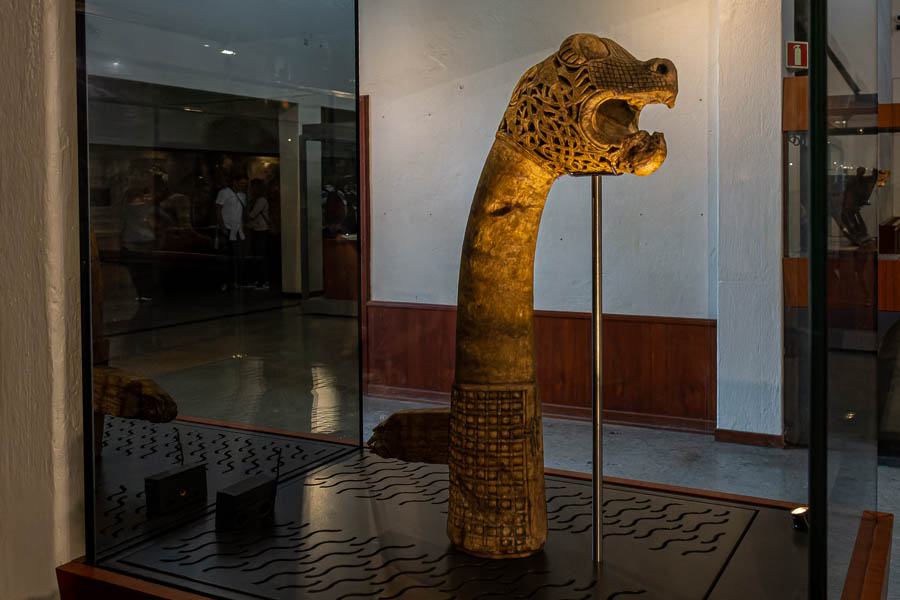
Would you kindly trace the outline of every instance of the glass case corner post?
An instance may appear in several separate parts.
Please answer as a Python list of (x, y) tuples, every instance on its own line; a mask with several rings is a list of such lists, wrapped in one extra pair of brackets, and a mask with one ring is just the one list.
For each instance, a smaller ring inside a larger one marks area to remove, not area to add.
[(603, 491), (602, 434), (602, 180), (600, 175), (595, 174), (591, 176), (592, 184), (592, 484), (593, 490), (592, 513), (592, 558), (595, 567), (603, 562), (603, 543), (602, 520)]
[(95, 461), (93, 393), (93, 339), (91, 273), (92, 253), (90, 227), (87, 115), (88, 106), (87, 87), (85, 10), (84, 0), (77, 0), (75, 4), (76, 66), (77, 169), (78, 175), (79, 247), (79, 257), (81, 317), (83, 448), (85, 555), (85, 562), (89, 565), (96, 564), (95, 517)]
[(826, 287), (828, 214), (827, 209), (827, 131), (826, 127), (827, 107), (827, 0), (809, 0), (809, 121), (810, 143), (809, 292), (810, 366), (810, 433), (809, 478), (810, 529), (809, 552), (809, 598), (816, 600), (827, 598), (827, 389), (826, 385), (827, 363), (827, 340)]

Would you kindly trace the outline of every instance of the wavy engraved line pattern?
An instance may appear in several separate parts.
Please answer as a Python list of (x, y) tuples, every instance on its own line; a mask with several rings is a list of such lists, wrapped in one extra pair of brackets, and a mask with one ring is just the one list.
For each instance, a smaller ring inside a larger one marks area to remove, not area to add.
[(334, 581), (330, 584), (322, 588), (314, 589), (309, 589), (309, 594), (326, 592), (339, 585), (346, 583), (350, 583), (367, 582), (376, 577), (376, 574), (372, 574), (368, 576), (360, 578), (346, 578)]
[(226, 553), (226, 555), (250, 559), (259, 557), (270, 552), (282, 550), (294, 550), (298, 552), (303, 551), (299, 548), (304, 544), (300, 543), (288, 546), (267, 546), (253, 553), (240, 553), (243, 551), (238, 551)]
[(649, 530), (644, 534), (635, 536), (635, 539), (645, 539), (649, 537), (654, 533), (658, 531), (672, 531), (680, 529), (682, 526), (682, 524), (678, 524), (673, 527), (665, 528), (667, 527), (659, 527), (653, 528)]
[[(506, 587), (517, 583), (529, 575), (542, 575), (549, 574), (551, 571), (541, 571), (529, 570), (522, 573), (517, 577), (511, 580), (498, 582)], [(471, 600), (483, 600), (490, 597), (495, 596), (502, 598), (508, 598), (508, 591), (501, 592), (489, 591), (476, 596)]]
[[(370, 553), (366, 554), (361, 554), (359, 558), (369, 558), (374, 556), (380, 553), (390, 549), (406, 549), (413, 548), (415, 544), (407, 544), (405, 545), (390, 545), (377, 548), (376, 550)], [(428, 555), (427, 554), (420, 557), (423, 558)]]
[(702, 540), (698, 543), (703, 544), (710, 544), (715, 542), (721, 537), (727, 534), (723, 531), (718, 533), (708, 540)]
[(667, 522), (674, 522), (682, 520), (685, 517), (691, 515), (703, 515), (711, 513), (711, 509), (707, 509), (703, 511), (690, 511), (680, 514), (679, 516), (672, 519), (668, 519)]
[[(435, 579), (439, 579), (461, 569), (468, 569), (470, 568), (479, 569), (488, 565), (493, 561), (486, 560), (472, 563), (464, 563), (452, 566), (442, 573), (435, 573), (429, 576)], [(435, 561), (423, 561), (422, 564), (435, 564)], [(492, 570), (497, 569), (497, 566), (489, 566), (487, 570)], [(506, 567), (501, 562), (500, 566), (501, 568)]]
[(366, 598), (371, 598), (376, 596), (384, 591), (383, 588), (371, 592), (359, 593), (351, 593), (340, 596), (334, 600), (348, 600), (351, 598), (359, 597)]
[(535, 588), (533, 588), (531, 592), (525, 595), (517, 595), (512, 598), (519, 600), (526, 600), (533, 597), (540, 591), (545, 589), (556, 588), (562, 588), (567, 587), (575, 583), (575, 579), (569, 579), (566, 583), (560, 584), (545, 584)]
[(586, 506), (592, 504), (592, 499), (587, 499), (586, 501), (577, 503), (571, 503), (563, 504), (559, 506), (552, 510), (548, 510), (548, 514), (555, 514), (567, 508)]
[(393, 600), (400, 597), (408, 591), (415, 589), (432, 589), (432, 586), (420, 585), (412, 585), (402, 589), (398, 592), (390, 596), (384, 596), (379, 599), (382, 600)]
[(558, 494), (554, 496), (547, 498), (547, 502), (548, 504), (559, 498), (565, 498), (578, 497), (579, 499), (583, 499), (588, 498), (580, 492), (576, 492), (572, 494)]
[[(561, 515), (558, 514), (548, 517), (548, 521), (552, 521), (560, 524), (567, 523), (571, 523), (575, 520), (580, 517), (588, 517), (592, 516), (592, 512), (580, 512), (576, 513), (569, 518), (564, 520), (560, 519)], [(604, 526), (612, 526), (617, 525), (620, 521), (617, 520), (612, 522), (603, 522)]]
[(597, 581), (596, 577), (593, 577), (588, 585), (583, 587), (577, 588), (573, 588), (573, 591), (577, 592), (581, 592), (591, 590), (595, 588)]
[(363, 542), (355, 542), (348, 545), (352, 546), (363, 546), (373, 541), (378, 539), (377, 536), (373, 536)]
[(311, 583), (305, 584), (294, 584), (282, 586), (275, 588), (279, 591), (289, 589), (299, 589), (311, 587), (322, 583), (322, 580), (316, 580)]
[(427, 560), (423, 560), (422, 563), (425, 564), (434, 564), (450, 556), (454, 553), (452, 552), (446, 552), (434, 559)]
[(255, 553), (249, 554), (244, 554), (240, 551), (228, 552), (218, 552), (207, 554), (199, 558), (185, 561), (184, 559), (189, 558), (184, 556), (171, 559), (160, 559), (161, 562), (179, 562), (179, 566), (188, 566), (202, 562), (207, 559), (219, 556), (226, 557), (237, 557), (241, 559), (246, 559), (257, 558), (269, 552), (281, 550), (293, 550), (296, 552), (301, 552), (308, 551), (325, 544), (332, 543), (344, 543), (349, 542), (356, 538), (350, 538), (343, 540), (326, 540), (308, 548), (303, 548), (303, 542), (290, 546), (269, 546)]
[(643, 506), (639, 507), (628, 507), (624, 508), (613, 514), (603, 515), (608, 518), (613, 518), (621, 516), (623, 513), (631, 511), (642, 511), (647, 509), (647, 506)]
[(410, 499), (401, 501), (398, 504), (398, 506), (402, 506), (409, 503), (423, 503), (440, 504), (444, 502), (433, 502), (436, 496), (442, 493), (449, 493), (449, 490), (445, 489), (441, 489), (431, 493), (423, 494), (427, 499), (421, 498)]
[(460, 583), (456, 586), (451, 588), (441, 588), (439, 591), (447, 593), (452, 593), (458, 591), (467, 584), (476, 583), (488, 583), (499, 580), (503, 577), (504, 573), (500, 572), (496, 576), (490, 577), (480, 577), (471, 579), (467, 579)]
[(636, 595), (641, 595), (646, 593), (646, 590), (640, 590), (638, 591), (622, 591), (614, 593), (608, 596), (607, 600), (613, 600), (618, 597)]
[(216, 570), (228, 570), (240, 568), (250, 563), (246, 562), (236, 565), (217, 565), (204, 568), (202, 572), (210, 572)]
[(311, 577), (322, 577), (331, 572), (339, 569), (346, 568), (358, 569), (369, 563), (367, 561), (360, 563), (350, 563), (334, 565), (328, 568), (321, 572), (310, 576)]
[[(298, 571), (282, 571), (271, 574), (263, 579), (258, 581), (252, 582), (255, 585), (261, 585), (268, 582), (277, 577), (288, 575), (304, 575), (315, 570), (315, 567), (311, 567)], [(261, 566), (250, 569), (243, 569), (244, 572), (250, 572), (259, 570), (265, 567), (262, 566)], [(267, 565), (276, 562), (288, 561), (293, 559), (277, 559), (274, 561), (269, 561)]]
[(310, 547), (299, 550), (297, 552), (308, 552), (314, 549), (328, 544), (343, 543), (347, 543), (356, 538), (352, 537), (345, 540), (326, 540), (318, 543)]
[[(287, 558), (281, 558), (271, 559), (258, 565), (248, 568), (242, 569), (243, 572), (252, 572), (259, 571), (273, 564), (284, 562), (288, 562), (296, 565), (296, 557), (289, 557)], [(316, 567), (310, 567), (310, 569), (295, 573), (299, 574), (312, 571)], [(282, 573), (277, 573), (271, 577), (273, 577)]]
[[(292, 541), (304, 541), (309, 538), (317, 534), (324, 533), (339, 533), (343, 530), (335, 529), (319, 529), (321, 530), (316, 530), (309, 533), (300, 537), (291, 538)], [(296, 535), (295, 533), (291, 535)]]
[[(377, 480), (373, 481), (366, 479), (343, 479), (330, 484), (306, 484), (309, 485), (317, 485), (321, 489), (327, 489), (336, 487), (346, 484), (362, 483), (369, 484), (364, 489), (368, 489), (373, 493), (377, 493), (382, 492), (396, 485), (411, 485), (407, 482), (411, 479), (417, 481), (433, 476), (441, 477), (446, 474), (436, 473), (425, 473), (418, 477), (414, 478), (410, 478), (403, 474), (384, 476)], [(387, 485), (381, 488), (371, 488), (373, 486), (390, 479), (401, 479), (405, 482), (400, 484), (396, 483)], [(446, 476), (442, 478), (446, 481)]]
[(618, 526), (625, 528), (631, 527), (642, 521), (655, 520), (663, 519), (666, 516), (663, 514), (657, 516), (647, 517), (639, 517), (635, 519), (629, 524), (622, 524)]
[(671, 503), (667, 503), (665, 504), (661, 507), (660, 508), (649, 511), (649, 512), (653, 513), (657, 513), (664, 512), (669, 508), (677, 506), (682, 506), (682, 503), (672, 502)]
[(616, 498), (607, 500), (602, 503), (602, 507), (606, 507), (611, 504), (617, 502), (629, 502), (634, 501), (637, 499), (634, 495), (632, 497), (621, 499)]
[(688, 542), (696, 540), (699, 536), (695, 535), (688, 538), (671, 538), (663, 542), (658, 546), (649, 548), (652, 550), (657, 551), (665, 549), (669, 544), (677, 542)]
[(717, 548), (717, 546), (713, 546), (705, 549), (699, 549), (689, 550), (681, 552), (682, 556), (686, 556), (690, 554), (699, 553), (709, 553), (715, 551)]
[(377, 582), (373, 582), (373, 585), (384, 585), (392, 581), (398, 577), (405, 575), (415, 575), (424, 574), (428, 573), (434, 569), (434, 567), (431, 567), (420, 570), (408, 570), (398, 571), (386, 579)]
[(706, 525), (720, 525), (728, 523), (727, 518), (726, 520), (716, 521), (704, 521), (699, 523), (692, 528), (683, 530), (686, 533), (690, 533), (698, 531), (702, 527)]
[[(622, 532), (604, 532), (603, 535), (604, 538), (620, 536), (626, 536), (634, 534), (637, 531), (634, 529)], [(578, 532), (579, 533), (587, 530), (583, 529)], [(589, 528), (591, 525), (586, 526)]]

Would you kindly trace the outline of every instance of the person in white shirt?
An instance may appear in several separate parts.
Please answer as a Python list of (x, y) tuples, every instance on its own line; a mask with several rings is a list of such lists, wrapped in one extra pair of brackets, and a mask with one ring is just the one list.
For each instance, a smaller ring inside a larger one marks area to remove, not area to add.
[[(236, 288), (241, 285), (243, 266), (243, 252), (245, 236), (243, 228), (243, 222), (246, 205), (246, 194), (248, 179), (245, 175), (239, 175), (232, 180), (223, 188), (219, 192), (216, 199), (216, 209), (219, 228), (225, 232), (227, 254), (232, 257), (233, 267), (233, 279), (232, 283)], [(227, 290), (229, 284), (226, 282), (222, 287), (223, 291)]]
[(247, 227), (250, 231), (251, 253), (255, 260), (257, 266), (256, 273), (256, 288), (261, 289), (268, 288), (267, 250), (269, 231), (269, 209), (268, 202), (264, 195), (264, 182), (260, 179), (253, 179), (250, 184), (250, 196), (252, 202), (248, 217)]

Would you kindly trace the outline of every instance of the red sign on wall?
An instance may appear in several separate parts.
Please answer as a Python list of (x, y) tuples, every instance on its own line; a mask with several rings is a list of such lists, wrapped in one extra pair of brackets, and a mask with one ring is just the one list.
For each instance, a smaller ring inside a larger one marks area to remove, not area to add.
[(786, 42), (786, 52), (785, 56), (786, 62), (787, 69), (808, 69), (808, 46), (807, 42), (793, 41)]

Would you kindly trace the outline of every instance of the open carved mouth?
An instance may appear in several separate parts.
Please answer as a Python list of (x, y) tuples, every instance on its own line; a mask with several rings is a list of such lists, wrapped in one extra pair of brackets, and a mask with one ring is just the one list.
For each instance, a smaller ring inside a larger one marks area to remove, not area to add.
[(670, 98), (663, 98), (661, 93), (655, 92), (646, 95), (635, 95), (628, 98), (601, 96), (596, 97), (587, 103), (581, 120), (583, 129), (589, 138), (604, 150), (610, 162), (611, 169), (617, 173), (633, 173), (637, 175), (646, 175), (656, 170), (662, 163), (666, 156), (666, 144), (663, 134), (658, 132), (651, 134), (639, 128), (639, 115), (644, 106), (651, 103), (664, 103), (671, 107), (674, 103), (674, 95)]
[(592, 132), (596, 142), (609, 146), (619, 146), (624, 138), (639, 131), (638, 122), (641, 108), (621, 99), (610, 99), (600, 104), (592, 114)]

